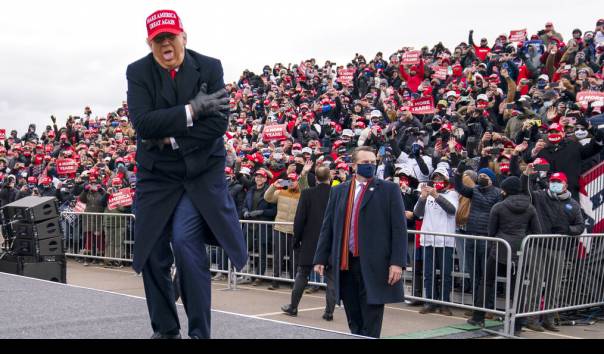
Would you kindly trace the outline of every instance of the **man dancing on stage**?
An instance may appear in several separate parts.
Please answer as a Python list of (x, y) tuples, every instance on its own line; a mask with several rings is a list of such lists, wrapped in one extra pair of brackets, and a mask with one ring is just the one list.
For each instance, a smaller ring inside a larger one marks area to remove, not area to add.
[(182, 299), (188, 319), (189, 338), (209, 338), (211, 293), (209, 264), (205, 244), (219, 245), (224, 249), (235, 267), (241, 269), (247, 261), (247, 249), (239, 222), (235, 205), (228, 193), (225, 175), (225, 152), (223, 136), (227, 129), (228, 98), (224, 86), (222, 65), (219, 60), (202, 55), (186, 48), (187, 37), (178, 14), (170, 10), (160, 10), (147, 17), (148, 44), (152, 53), (130, 65), (127, 70), (129, 113), (137, 133), (137, 155), (136, 224), (133, 268), (138, 273), (142, 272), (154, 339), (180, 339), (180, 327), (170, 274), (171, 265), (175, 262), (179, 278)]

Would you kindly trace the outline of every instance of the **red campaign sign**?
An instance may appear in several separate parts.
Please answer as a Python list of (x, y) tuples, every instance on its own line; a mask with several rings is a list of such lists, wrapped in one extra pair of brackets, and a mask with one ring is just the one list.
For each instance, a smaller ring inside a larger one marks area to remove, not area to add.
[(6, 138), (6, 130), (4, 129), (0, 129), (0, 140), (5, 140)]
[(74, 211), (78, 213), (82, 213), (85, 212), (86, 206), (87, 205), (79, 200), (78, 200), (74, 208)]
[(525, 41), (527, 32), (526, 28), (521, 30), (514, 30), (510, 31), (509, 40), (511, 42), (521, 42)]
[(276, 125), (266, 126), (263, 131), (263, 140), (265, 141), (278, 140), (284, 140), (287, 138), (286, 135), (286, 131), (287, 125), (283, 124), (284, 125)]
[(133, 194), (131, 188), (125, 188), (120, 190), (116, 193), (110, 194), (108, 202), (108, 210), (114, 210), (120, 207), (125, 207), (133, 205)]
[(349, 68), (338, 69), (338, 79), (343, 85), (348, 86), (352, 86), (353, 81), (355, 72), (355, 68), (347, 69)]
[(435, 111), (433, 98), (431, 97), (423, 97), (425, 98), (420, 98), (412, 101), (412, 105), (410, 109), (411, 113), (414, 114), (433, 114)]
[(408, 51), (410, 52), (405, 52), (402, 56), (401, 60), (401, 64), (406, 65), (414, 65), (419, 64), (421, 52), (419, 51)]
[(448, 67), (446, 66), (435, 66), (434, 68), (433, 66), (434, 73), (432, 76), (433, 79), (446, 80), (448, 73)]
[(588, 107), (589, 103), (597, 101), (603, 101), (604, 103), (604, 92), (594, 91), (580, 91), (576, 96), (576, 102), (580, 105), (585, 109)]
[(78, 168), (78, 164), (75, 160), (71, 159), (62, 159), (56, 161), (57, 173), (60, 175), (64, 175), (73, 174), (77, 172)]

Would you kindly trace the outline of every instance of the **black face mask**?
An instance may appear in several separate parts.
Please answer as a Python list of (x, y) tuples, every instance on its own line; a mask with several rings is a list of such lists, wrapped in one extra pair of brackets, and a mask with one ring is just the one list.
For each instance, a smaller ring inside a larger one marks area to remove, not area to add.
[(304, 164), (301, 164), (297, 163), (296, 166), (296, 174), (300, 175), (302, 172), (304, 168)]
[(478, 185), (482, 187), (487, 187), (489, 184), (489, 179), (487, 178), (479, 178), (478, 181)]

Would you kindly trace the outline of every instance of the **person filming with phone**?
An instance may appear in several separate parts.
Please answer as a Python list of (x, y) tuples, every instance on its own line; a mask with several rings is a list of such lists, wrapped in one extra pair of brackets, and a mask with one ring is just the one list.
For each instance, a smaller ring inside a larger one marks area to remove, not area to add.
[[(301, 193), (298, 182), (299, 176), (295, 173), (291, 173), (287, 175), (287, 179), (279, 179), (272, 184), (264, 194), (264, 198), (268, 203), (277, 204), (277, 214), (275, 220), (276, 224), (273, 229), (272, 247), (273, 253), (273, 273), (275, 278), (280, 278), (283, 269), (289, 273), (290, 278), (293, 278), (293, 224), (284, 225), (279, 223), (294, 223), (297, 208)], [(274, 290), (279, 289), (280, 285), (275, 279), (268, 290)], [(286, 256), (288, 257), (288, 261), (284, 262)]]

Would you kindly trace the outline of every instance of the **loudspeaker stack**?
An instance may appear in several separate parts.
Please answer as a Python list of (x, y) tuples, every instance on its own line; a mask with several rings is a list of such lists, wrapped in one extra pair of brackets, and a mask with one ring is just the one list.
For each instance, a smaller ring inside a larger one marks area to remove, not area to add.
[(11, 273), (46, 280), (66, 283), (66, 268), (65, 255), (62, 238), (57, 201), (55, 197), (27, 197), (5, 206), (0, 211), (3, 235), (5, 240), (3, 252), (0, 256), (0, 272)]

